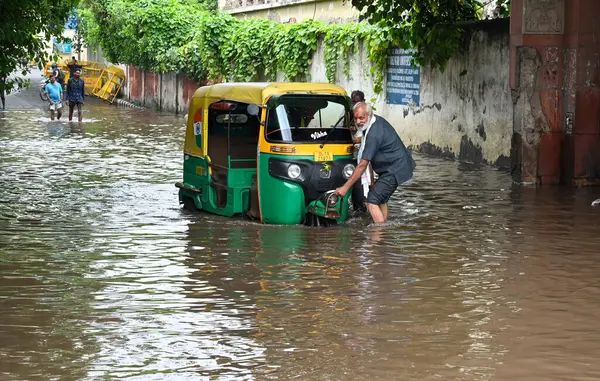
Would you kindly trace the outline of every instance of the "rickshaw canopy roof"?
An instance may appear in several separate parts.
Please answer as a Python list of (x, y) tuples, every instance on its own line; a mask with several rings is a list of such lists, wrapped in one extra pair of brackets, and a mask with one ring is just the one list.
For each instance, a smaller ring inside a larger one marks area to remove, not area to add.
[(272, 96), (290, 93), (311, 94), (333, 94), (346, 95), (345, 89), (337, 85), (325, 83), (302, 83), (298, 82), (264, 83), (253, 82), (255, 83), (222, 83), (209, 86), (200, 87), (194, 94), (192, 101), (192, 106), (198, 105), (198, 100), (203, 99), (207, 100), (211, 103), (223, 100), (229, 100), (244, 103), (262, 105)]

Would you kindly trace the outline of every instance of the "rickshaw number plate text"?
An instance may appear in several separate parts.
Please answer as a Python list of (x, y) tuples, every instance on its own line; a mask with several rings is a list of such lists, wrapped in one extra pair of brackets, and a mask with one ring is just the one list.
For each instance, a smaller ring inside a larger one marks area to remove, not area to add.
[(314, 156), (314, 160), (318, 162), (334, 161), (333, 160), (333, 154), (330, 152), (315, 152)]

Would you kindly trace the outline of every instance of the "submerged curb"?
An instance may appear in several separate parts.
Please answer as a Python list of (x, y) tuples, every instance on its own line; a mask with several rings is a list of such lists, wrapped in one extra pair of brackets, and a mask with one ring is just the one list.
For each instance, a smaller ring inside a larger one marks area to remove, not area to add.
[(145, 109), (145, 107), (140, 106), (125, 100), (121, 99), (117, 99), (115, 102), (115, 104), (119, 107), (123, 107), (141, 109)]

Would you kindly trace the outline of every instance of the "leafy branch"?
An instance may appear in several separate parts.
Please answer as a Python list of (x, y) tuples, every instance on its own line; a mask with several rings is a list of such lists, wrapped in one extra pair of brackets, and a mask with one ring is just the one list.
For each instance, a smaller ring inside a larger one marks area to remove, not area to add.
[[(64, 25), (72, 11), (73, 7), (77, 6), (79, 0), (22, 0), (18, 1), (0, 1), (0, 51), (0, 77), (6, 77), (14, 71), (18, 70), (25, 76), (29, 70), (27, 66), (31, 61), (35, 61), (40, 68), (50, 59), (55, 58), (54, 53), (47, 53), (45, 43), (50, 41), (53, 36), (61, 36), (64, 29)], [(2, 84), (1, 90), (11, 89), (16, 84), (18, 88), (27, 85), (27, 81), (19, 77), (15, 79), (7, 79), (6, 85)]]

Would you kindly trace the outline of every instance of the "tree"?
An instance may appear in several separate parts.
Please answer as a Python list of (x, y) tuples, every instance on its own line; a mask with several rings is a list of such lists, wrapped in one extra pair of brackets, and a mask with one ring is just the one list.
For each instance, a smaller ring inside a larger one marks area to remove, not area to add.
[[(45, 52), (44, 40), (49, 41), (52, 36), (61, 36), (64, 29), (64, 25), (74, 7), (78, 4), (79, 0), (1, 0), (0, 5), (0, 57), (0, 74), (5, 76), (18, 69), (24, 70), (23, 75), (27, 74), (26, 65), (33, 59), (40, 67), (52, 57)], [(6, 82), (9, 89), (15, 82), (21, 87), (27, 83), (20, 77)]]
[(178, 49), (191, 40), (195, 26), (205, 9), (202, 2), (195, 0), (83, 0), (79, 13), (82, 19), (84, 38), (88, 45), (99, 45), (110, 62), (133, 64), (144, 69), (159, 72), (177, 71), (184, 66), (183, 58)]
[(352, 4), (361, 11), (361, 17), (370, 23), (381, 25), (391, 33), (391, 37), (396, 45), (406, 48), (410, 47), (414, 49), (413, 57), (417, 64), (421, 65), (428, 64), (433, 67), (438, 67), (443, 70), (448, 60), (459, 51), (465, 23), (481, 19), (484, 5), (495, 1), (503, 16), (507, 15), (510, 0), (488, 0), (484, 2), (477, 0), (351, 0)]

